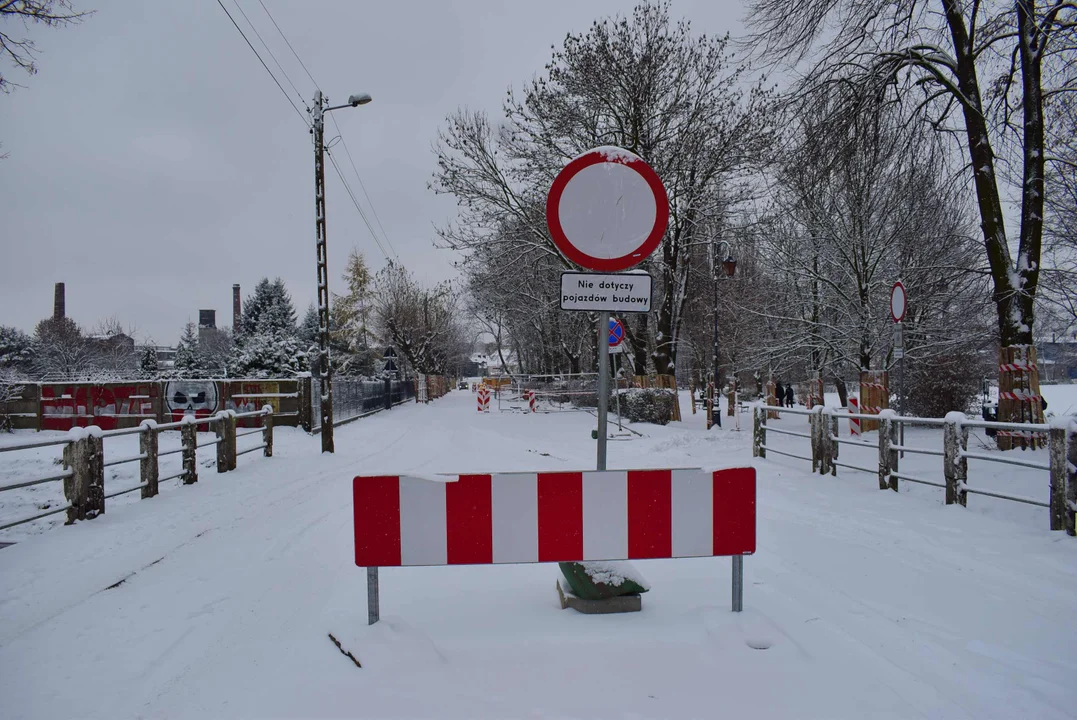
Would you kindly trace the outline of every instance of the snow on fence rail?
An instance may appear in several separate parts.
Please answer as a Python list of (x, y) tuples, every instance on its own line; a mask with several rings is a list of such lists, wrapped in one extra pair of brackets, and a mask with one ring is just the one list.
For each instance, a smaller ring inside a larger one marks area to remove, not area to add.
[[(63, 472), (0, 486), (0, 493), (50, 482), (63, 481), (66, 505), (0, 525), (3, 530), (66, 511), (68, 525), (77, 520), (91, 519), (105, 512), (105, 500), (139, 490), (143, 499), (158, 495), (159, 483), (182, 477), (183, 485), (197, 482), (197, 449), (216, 445), (216, 464), (218, 473), (236, 469), (236, 457), (260, 449), (265, 457), (272, 457), (274, 412), (268, 404), (262, 410), (240, 413), (227, 409), (212, 416), (200, 418), (190, 415), (177, 422), (163, 423), (145, 419), (139, 427), (104, 431), (95, 426), (73, 428), (62, 438), (0, 446), (0, 453), (62, 445)], [(139, 484), (107, 493), (104, 489), (105, 468), (139, 462)], [(139, 434), (139, 454), (108, 461), (104, 461), (104, 443), (108, 438)], [(182, 471), (160, 478), (160, 458), (173, 454), (182, 454)], [(168, 430), (179, 430), (181, 438), (180, 448), (159, 452), (159, 434)], [(216, 440), (199, 443), (197, 433), (199, 425), (215, 428)], [(260, 444), (237, 451), (237, 439), (256, 434), (260, 436)], [(261, 426), (237, 434), (237, 420), (261, 419)]]
[[(830, 408), (816, 407), (811, 410), (792, 409), (755, 403), (753, 407), (753, 456), (765, 459), (768, 452), (812, 462), (812, 472), (835, 475), (839, 467), (877, 475), (880, 489), (898, 490), (900, 480), (945, 489), (945, 504), (966, 505), (969, 493), (1047, 508), (1049, 512), (1051, 530), (1064, 530), (1070, 535), (1077, 535), (1074, 516), (1077, 509), (1077, 424), (1065, 416), (1049, 424), (1009, 423), (971, 419), (958, 412), (949, 413), (945, 418), (904, 417), (889, 409), (877, 414), (841, 413), (840, 417), (856, 420), (870, 419), (879, 423), (877, 441), (841, 438), (838, 431), (839, 414)], [(1049, 478), (1049, 497), (1047, 501), (979, 488), (968, 483), (968, 459), (1047, 471)], [(978, 453), (968, 449), (969, 428), (1047, 434), (1050, 459), (1046, 462), (1009, 455)], [(904, 425), (938, 427), (942, 429), (943, 449), (939, 450), (899, 443), (900, 428)], [(899, 468), (900, 458), (905, 453), (942, 457), (942, 480), (902, 472)], [(878, 448), (878, 461), (875, 467), (863, 467), (838, 460), (841, 445)], [(804, 433), (768, 424), (768, 417), (777, 412), (808, 416), (810, 432)], [(809, 439), (809, 455), (767, 445), (768, 432)]]

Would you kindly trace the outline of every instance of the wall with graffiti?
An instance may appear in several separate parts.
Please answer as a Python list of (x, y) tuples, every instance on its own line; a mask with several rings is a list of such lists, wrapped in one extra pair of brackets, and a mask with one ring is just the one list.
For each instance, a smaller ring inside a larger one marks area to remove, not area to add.
[(106, 430), (136, 426), (144, 419), (158, 419), (158, 401), (160, 390), (159, 383), (97, 384), (96, 385), (78, 384), (41, 385), (39, 398), (40, 407), (41, 429), (56, 430), (66, 430), (78, 426), (96, 425)]
[[(299, 381), (292, 379), (249, 380), (244, 379), (200, 380), (177, 380), (105, 383), (35, 383), (27, 385), (20, 401), (16, 427), (47, 430), (63, 430), (94, 425), (106, 430), (135, 427), (148, 418), (161, 422), (177, 421), (188, 415), (207, 417), (222, 409), (251, 413), (269, 404), (274, 410), (276, 425), (299, 425)], [(243, 426), (257, 427), (257, 418), (240, 420)]]
[[(223, 409), (244, 413), (256, 411), (267, 405), (271, 406), (276, 416), (282, 415), (282, 404), (293, 412), (297, 410), (297, 392), (296, 381), (280, 380), (173, 380), (165, 383), (165, 413), (171, 420), (176, 421), (189, 414), (199, 418), (211, 415)], [(257, 426), (257, 419), (240, 419), (240, 426)]]

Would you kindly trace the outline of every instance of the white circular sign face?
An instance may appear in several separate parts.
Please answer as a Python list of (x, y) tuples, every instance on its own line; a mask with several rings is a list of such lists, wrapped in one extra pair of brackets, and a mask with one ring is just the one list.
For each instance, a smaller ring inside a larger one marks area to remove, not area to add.
[(890, 301), (890, 306), (892, 317), (895, 322), (901, 322), (905, 316), (906, 308), (906, 299), (905, 288), (901, 282), (896, 282), (892, 287)]
[(608, 260), (622, 256), (627, 251), (640, 247), (651, 233), (657, 212), (654, 194), (643, 176), (627, 166), (615, 163), (598, 163), (585, 168), (574, 175), (566, 185), (558, 205), (558, 215), (564, 234), (578, 250), (592, 257)]
[(547, 223), (553, 242), (566, 258), (580, 266), (594, 271), (615, 272), (631, 268), (646, 259), (659, 245), (668, 225), (669, 211), (668, 198), (660, 179), (647, 163), (632, 153), (617, 147), (600, 147), (583, 154), (569, 162), (554, 180), (547, 198)]

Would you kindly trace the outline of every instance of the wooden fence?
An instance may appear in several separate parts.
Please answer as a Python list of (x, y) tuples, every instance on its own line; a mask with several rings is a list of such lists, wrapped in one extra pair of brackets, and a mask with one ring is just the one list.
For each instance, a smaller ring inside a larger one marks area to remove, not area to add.
[[(176, 422), (189, 415), (206, 419), (221, 410), (231, 410), (250, 418), (249, 414), (271, 405), (278, 426), (310, 425), (304, 413), (309, 412), (310, 402), (301, 402), (301, 395), (310, 393), (310, 377), (283, 379), (186, 379), (134, 381), (102, 383), (20, 383), (16, 398), (0, 405), (0, 416), (9, 417), (11, 429), (62, 430), (93, 425), (105, 430), (137, 428), (145, 419), (161, 423)], [(252, 424), (248, 418), (240, 424)]]
[[(151, 419), (144, 420), (138, 427), (105, 431), (96, 426), (72, 429), (64, 438), (0, 446), (0, 453), (52, 446), (62, 446), (63, 472), (23, 481), (0, 487), (0, 493), (50, 482), (62, 482), (67, 505), (0, 525), (2, 530), (66, 511), (68, 525), (77, 520), (90, 519), (104, 513), (106, 499), (141, 490), (141, 499), (157, 496), (160, 482), (181, 478), (185, 486), (198, 481), (197, 449), (216, 445), (216, 465), (218, 473), (235, 470), (238, 456), (261, 450), (265, 458), (273, 456), (274, 411), (268, 404), (260, 410), (243, 413), (225, 410), (208, 417), (185, 416), (181, 421), (159, 424)], [(105, 493), (105, 467), (138, 462), (140, 483), (131, 487)], [(139, 454), (106, 462), (104, 458), (104, 444), (108, 439), (131, 434), (139, 434)], [(182, 454), (182, 471), (160, 478), (160, 458), (171, 454)], [(181, 447), (163, 452), (159, 451), (159, 436), (162, 431), (179, 430), (181, 438)], [(199, 425), (214, 428), (216, 440), (199, 444), (197, 434)], [(237, 439), (259, 434), (261, 443), (241, 450), (237, 449)], [(239, 424), (248, 421), (259, 424), (255, 428), (238, 431)]]
[[(1077, 423), (1061, 419), (1052, 424), (1007, 423), (971, 419), (960, 413), (949, 413), (946, 418), (924, 418), (900, 416), (888, 409), (873, 415), (855, 413), (839, 414), (832, 409), (818, 406), (811, 410), (785, 408), (782, 412), (809, 416), (809, 432), (805, 433), (785, 427), (767, 426), (771, 408), (763, 403), (753, 404), (753, 456), (765, 459), (768, 452), (809, 461), (813, 472), (835, 475), (840, 467), (877, 476), (879, 488), (897, 491), (901, 480), (945, 489), (945, 503), (965, 505), (969, 493), (1049, 508), (1050, 530), (1064, 530), (1071, 535), (1076, 535), (1075, 516), (1077, 509)], [(1049, 501), (993, 492), (968, 484), (968, 459), (998, 463), (1047, 471), (1049, 478)], [(968, 449), (969, 428), (973, 428), (1042, 433), (1048, 438), (1049, 462), (1045, 463), (998, 453), (991, 454), (977, 453)], [(904, 445), (899, 441), (900, 425), (939, 427), (943, 434), (943, 450)], [(941, 480), (913, 475), (900, 471), (899, 458), (904, 452), (941, 457)], [(838, 431), (838, 417), (875, 421), (878, 426), (878, 441), (841, 438)], [(861, 467), (839, 460), (840, 445), (864, 446), (878, 449), (878, 464), (873, 467)], [(768, 433), (804, 438), (810, 441), (810, 457), (767, 445)]]

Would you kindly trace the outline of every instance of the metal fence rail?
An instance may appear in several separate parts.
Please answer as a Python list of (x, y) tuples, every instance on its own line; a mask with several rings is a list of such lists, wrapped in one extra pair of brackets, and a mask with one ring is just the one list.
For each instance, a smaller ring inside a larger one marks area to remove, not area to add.
[[(902, 417), (886, 409), (880, 414), (854, 413), (837, 413), (833, 409), (817, 407), (809, 411), (753, 403), (753, 456), (765, 458), (768, 452), (812, 462), (812, 472), (836, 474), (837, 467), (863, 472), (877, 476), (880, 489), (898, 490), (901, 480), (945, 489), (945, 503), (966, 505), (968, 493), (1048, 508), (1051, 530), (1064, 530), (1071, 535), (1077, 535), (1077, 422), (1061, 420), (1051, 424), (1010, 423), (966, 418), (959, 413), (952, 413), (945, 418)], [(974, 487), (968, 484), (968, 460), (1023, 467), (1046, 472), (1048, 476), (1049, 497), (1047, 501)], [(1004, 454), (990, 454), (968, 451), (969, 428), (978, 428), (1047, 434), (1049, 457), (1047, 462)], [(899, 471), (900, 458), (905, 452), (942, 458), (942, 482)], [(942, 428), (943, 450), (909, 445), (899, 440), (904, 424)], [(878, 423), (877, 442), (841, 438), (838, 433), (838, 417), (871, 420)], [(878, 465), (872, 469), (838, 460), (838, 450), (841, 445), (878, 449)], [(767, 433), (810, 438), (812, 448), (810, 457), (778, 449), (767, 444)], [(810, 432), (805, 433), (769, 424), (776, 412), (809, 416)]]
[[(411, 380), (389, 380), (387, 392), (385, 380), (339, 377), (335, 376), (332, 381), (333, 391), (333, 413), (334, 427), (371, 415), (384, 409), (388, 406), (398, 405), (415, 397), (415, 382)], [(310, 398), (310, 418), (320, 419), (320, 406), (321, 386), (319, 378), (313, 377)], [(316, 419), (312, 427), (312, 432), (320, 431), (320, 424)]]

